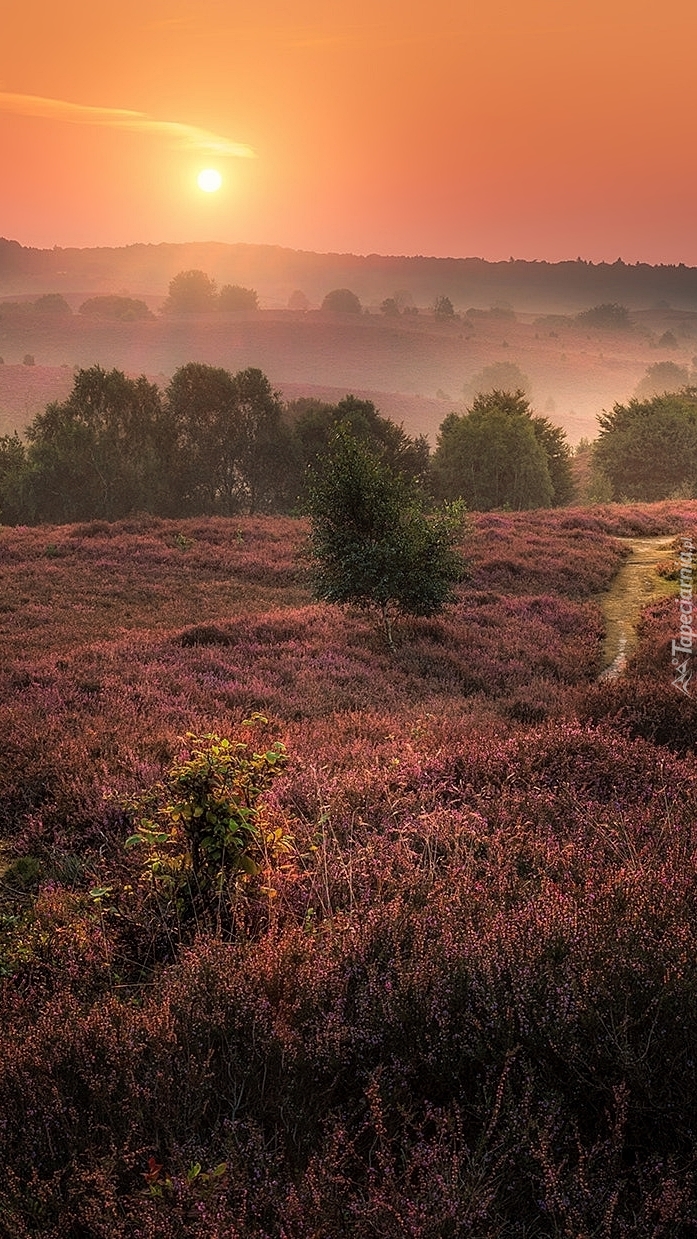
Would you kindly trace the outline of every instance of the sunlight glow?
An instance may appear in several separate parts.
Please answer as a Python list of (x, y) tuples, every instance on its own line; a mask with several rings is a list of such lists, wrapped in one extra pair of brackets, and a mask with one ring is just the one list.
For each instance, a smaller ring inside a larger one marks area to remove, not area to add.
[(222, 175), (215, 169), (204, 169), (198, 174), (197, 183), (200, 189), (208, 193), (216, 192), (222, 186)]

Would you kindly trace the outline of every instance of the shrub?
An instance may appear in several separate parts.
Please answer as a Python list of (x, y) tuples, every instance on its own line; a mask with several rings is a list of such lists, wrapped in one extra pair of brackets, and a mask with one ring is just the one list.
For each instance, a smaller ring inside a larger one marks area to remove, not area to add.
[[(249, 754), (248, 745), (212, 734), (202, 736), (188, 735), (188, 757), (173, 764), (164, 783), (151, 789), (131, 806), (131, 813), (137, 815), (137, 830), (126, 842), (127, 847), (143, 845), (149, 850), (144, 867), (154, 888), (181, 911), (194, 904), (210, 905), (234, 884), (240, 874), (257, 875), (264, 852), (263, 811), (260, 801), (286, 763), (285, 747), (277, 741), (267, 751)], [(263, 716), (254, 715), (242, 725), (268, 722)], [(267, 841), (276, 846), (286, 842), (280, 836)]]
[(435, 517), (426, 517), (417, 488), (388, 467), (364, 444), (359, 442), (345, 427), (338, 427), (323, 468), (310, 491), (308, 506), (313, 523), (310, 539), (310, 554), (315, 564), (314, 586), (317, 597), (326, 601), (379, 609), (388, 645), (392, 645), (391, 610), (419, 616), (436, 615), (452, 597), (452, 585), (462, 577), (464, 564), (453, 547), (464, 518), (464, 506), (456, 504)]

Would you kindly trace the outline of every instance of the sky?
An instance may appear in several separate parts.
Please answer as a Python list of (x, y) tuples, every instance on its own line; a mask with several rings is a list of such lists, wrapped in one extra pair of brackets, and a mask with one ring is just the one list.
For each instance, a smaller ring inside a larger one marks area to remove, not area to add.
[[(42, 248), (208, 240), (270, 244), (317, 251), (560, 260), (697, 263), (697, 4), (685, 0), (441, 0), (60, 0), (12, 0), (4, 6), (0, 62), (0, 235)], [(218, 169), (223, 183), (215, 194), (197, 188), (199, 171)]]

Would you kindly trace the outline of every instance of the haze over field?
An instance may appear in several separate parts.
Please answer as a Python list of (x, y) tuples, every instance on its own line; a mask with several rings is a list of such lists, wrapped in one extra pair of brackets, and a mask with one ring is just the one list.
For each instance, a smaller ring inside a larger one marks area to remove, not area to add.
[[(597, 434), (597, 414), (630, 397), (650, 366), (668, 363), (688, 377), (697, 369), (697, 269), (687, 267), (610, 264), (489, 263), (472, 260), (392, 259), (313, 254), (271, 247), (200, 245), (42, 251), (0, 241), (0, 418), (0, 432), (24, 428), (49, 400), (66, 398), (75, 368), (99, 364), (149, 376), (163, 386), (177, 368), (193, 359), (234, 370), (260, 367), (288, 400), (304, 394), (335, 401), (348, 392), (371, 399), (382, 413), (435, 443), (439, 425), (450, 410), (463, 407), (480, 387), (523, 385), (537, 409), (565, 428), (571, 443)], [(262, 309), (236, 313), (160, 314), (172, 277), (191, 267), (207, 271), (220, 287), (230, 283), (255, 289)], [(79, 312), (86, 299), (117, 292), (145, 301), (152, 314), (136, 321), (99, 320)], [(606, 303), (632, 306), (629, 320), (618, 328), (590, 324), (576, 317), (591, 306)], [(331, 314), (319, 309), (328, 290), (349, 286), (361, 300), (364, 314)], [(34, 312), (31, 307), (47, 292), (54, 298), (59, 289), (63, 313)], [(433, 308), (438, 296), (448, 296), (456, 313), (437, 320)], [(394, 299), (419, 313), (385, 314), (380, 307)], [(307, 310), (288, 310), (300, 292)], [(36, 364), (22, 365), (27, 354)]]

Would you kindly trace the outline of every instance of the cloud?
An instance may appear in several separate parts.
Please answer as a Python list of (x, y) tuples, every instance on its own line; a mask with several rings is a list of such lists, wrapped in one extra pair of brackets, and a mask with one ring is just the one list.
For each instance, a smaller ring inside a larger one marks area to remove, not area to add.
[(220, 156), (255, 157), (255, 153), (251, 147), (197, 127), (177, 122), (158, 120), (140, 112), (120, 109), (88, 106), (30, 95), (5, 92), (0, 92), (0, 111), (9, 112), (29, 117), (57, 120), (71, 123), (100, 126), (162, 136), (170, 139), (173, 145), (186, 149), (212, 153)]

